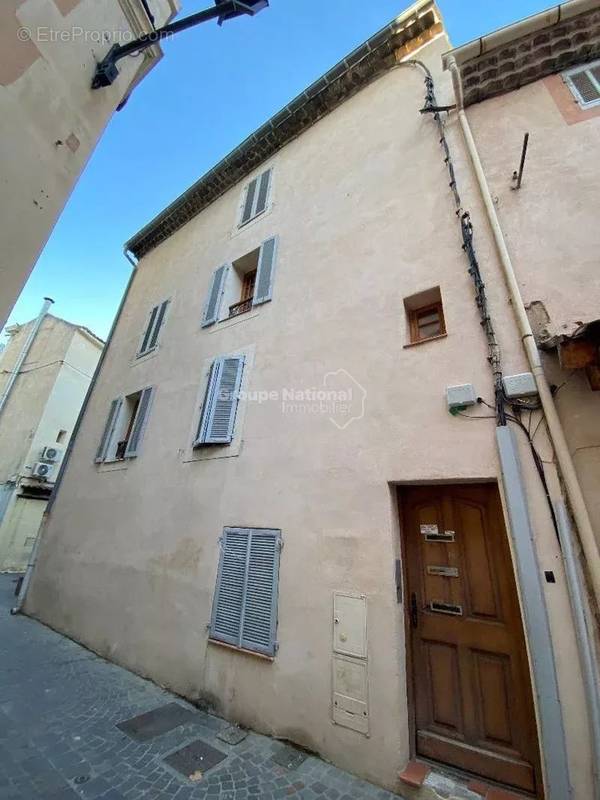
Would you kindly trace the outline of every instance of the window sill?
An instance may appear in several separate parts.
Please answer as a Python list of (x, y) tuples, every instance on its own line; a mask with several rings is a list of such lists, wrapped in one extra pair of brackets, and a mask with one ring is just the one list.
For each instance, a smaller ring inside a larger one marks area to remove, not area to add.
[(275, 203), (269, 203), (264, 211), (244, 223), (238, 223), (233, 230), (231, 234), (231, 239), (243, 234), (246, 231), (261, 220), (270, 215), (274, 207)]
[(274, 662), (274, 656), (270, 656), (265, 654), (232, 645), (209, 637), (208, 644), (214, 645), (243, 654), (251, 656), (270, 662)]
[(157, 346), (152, 350), (147, 352), (142, 355), (136, 355), (134, 359), (132, 360), (131, 365), (136, 365), (145, 362), (150, 359), (154, 357), (158, 354), (159, 350), (159, 346)]
[(115, 460), (102, 462), (97, 464), (99, 472), (103, 472), (122, 471), (128, 469), (128, 462), (127, 458), (122, 460)]
[(403, 349), (411, 348), (417, 346), (425, 344), (429, 342), (435, 341), (446, 338), (448, 334), (444, 333), (436, 336), (434, 336), (414, 342), (407, 343), (403, 347)]
[(252, 310), (232, 317), (226, 316), (222, 320), (218, 320), (216, 324), (210, 327), (209, 332), (212, 333), (231, 327), (234, 325), (256, 317), (260, 312), (257, 310)]

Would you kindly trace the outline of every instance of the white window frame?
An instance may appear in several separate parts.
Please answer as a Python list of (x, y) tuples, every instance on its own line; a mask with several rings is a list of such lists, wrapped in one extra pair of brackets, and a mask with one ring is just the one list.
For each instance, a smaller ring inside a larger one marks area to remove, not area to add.
[[(567, 70), (562, 73), (563, 78), (581, 109), (589, 109), (600, 105), (600, 82), (592, 73), (592, 68), (600, 68), (600, 59), (587, 64), (574, 67)], [(588, 102), (584, 101), (572, 80), (571, 76), (585, 72), (587, 76), (598, 92), (599, 96), (597, 99)]]
[[(271, 202), (273, 185), (273, 167), (269, 166), (251, 178), (246, 184), (243, 189), (238, 214), (238, 228), (244, 228), (256, 219), (268, 212), (271, 206)], [(260, 182), (265, 173), (269, 173), (269, 179), (264, 208), (257, 212), (256, 208), (258, 203)], [(243, 221), (243, 216), (246, 203), (246, 199), (251, 185), (255, 179), (257, 189), (253, 201), (250, 216), (247, 220)]]

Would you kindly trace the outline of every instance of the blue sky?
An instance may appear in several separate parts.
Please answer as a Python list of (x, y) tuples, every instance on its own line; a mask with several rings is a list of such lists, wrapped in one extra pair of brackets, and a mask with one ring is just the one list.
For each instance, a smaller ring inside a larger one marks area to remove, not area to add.
[[(89, 163), (15, 307), (9, 322), (23, 322), (36, 315), (45, 294), (55, 298), (54, 314), (88, 327), (105, 338), (128, 278), (130, 266), (121, 253), (124, 242), (244, 138), (326, 70), (407, 7), (405, 0), (271, 0), (271, 7), (252, 19), (242, 17), (219, 28), (212, 22), (177, 35), (164, 44), (165, 58), (135, 91), (124, 110), (114, 116)], [(457, 45), (547, 7), (553, 3), (542, 0), (438, 0), (453, 44)], [(210, 5), (209, 0), (184, 0), (182, 16)]]

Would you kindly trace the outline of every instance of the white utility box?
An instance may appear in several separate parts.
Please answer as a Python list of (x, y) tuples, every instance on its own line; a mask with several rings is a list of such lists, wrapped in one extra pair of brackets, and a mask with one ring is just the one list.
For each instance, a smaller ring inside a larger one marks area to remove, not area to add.
[(504, 391), (507, 398), (512, 399), (537, 395), (537, 389), (535, 379), (531, 372), (524, 373), (503, 377), (503, 383)]
[(475, 388), (472, 384), (463, 384), (465, 385), (448, 386), (446, 390), (448, 408), (449, 410), (462, 408), (476, 404), (477, 400), (477, 396)]

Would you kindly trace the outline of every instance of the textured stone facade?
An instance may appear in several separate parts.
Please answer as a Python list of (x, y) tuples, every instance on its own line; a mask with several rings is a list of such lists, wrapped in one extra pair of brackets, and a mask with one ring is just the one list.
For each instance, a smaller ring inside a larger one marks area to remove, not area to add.
[(551, 74), (558, 72), (580, 63), (584, 63), (600, 57), (600, 7), (549, 27), (521, 37), (508, 44), (500, 46), (466, 62), (461, 67), (465, 106), (469, 105), (518, 88)]

